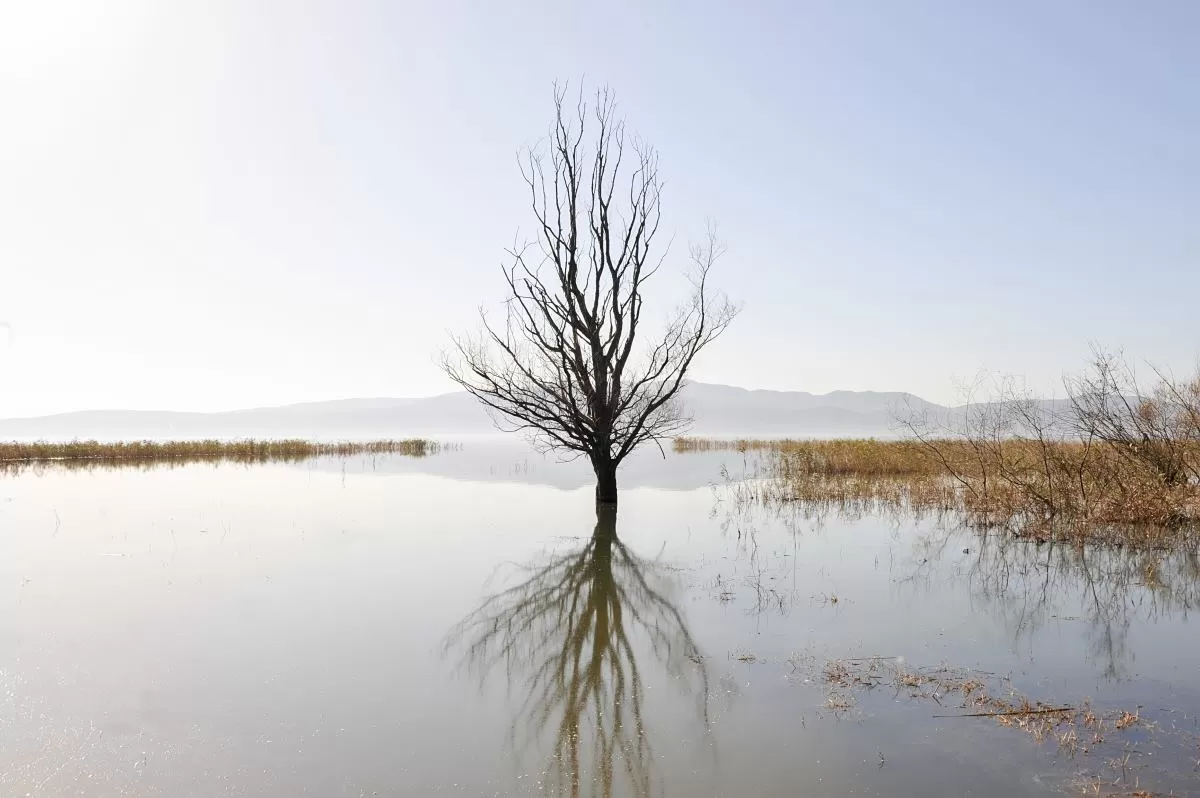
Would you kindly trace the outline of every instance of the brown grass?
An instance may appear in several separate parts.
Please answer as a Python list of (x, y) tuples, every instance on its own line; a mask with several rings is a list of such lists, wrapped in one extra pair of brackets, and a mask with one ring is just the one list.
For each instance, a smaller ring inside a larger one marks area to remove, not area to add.
[(920, 445), (906, 441), (887, 441), (875, 439), (781, 440), (747, 439), (734, 440), (691, 438), (684, 437), (673, 440), (673, 451), (680, 453), (721, 450), (744, 452), (765, 452), (782, 455), (786, 460), (786, 465), (793, 470), (807, 474), (876, 476), (907, 476), (915, 474), (937, 474), (941, 470), (922, 450)]
[(351, 456), (369, 454), (391, 454), (420, 457), (435, 453), (441, 447), (432, 441), (418, 439), (323, 443), (296, 439), (266, 440), (245, 439), (233, 441), (209, 440), (183, 441), (143, 441), (109, 442), (87, 441), (21, 443), (17, 442), (0, 443), (0, 469), (14, 471), (33, 466), (56, 466), (68, 468), (83, 468), (97, 466), (132, 466), (203, 461), (227, 461), (247, 463), (278, 461), (295, 462), (321, 456)]
[(711, 440), (684, 438), (675, 440), (675, 452), (730, 450), (753, 455), (756, 469), (739, 489), (742, 498), (858, 513), (885, 508), (919, 513), (952, 511), (961, 513), (975, 526), (1012, 528), (1017, 534), (1040, 538), (1081, 539), (1145, 543), (1159, 542), (1182, 530), (1190, 533), (1200, 519), (1200, 482), (1168, 482), (1155, 470), (1107, 445), (1069, 441), (995, 437), (990, 439), (856, 440)]

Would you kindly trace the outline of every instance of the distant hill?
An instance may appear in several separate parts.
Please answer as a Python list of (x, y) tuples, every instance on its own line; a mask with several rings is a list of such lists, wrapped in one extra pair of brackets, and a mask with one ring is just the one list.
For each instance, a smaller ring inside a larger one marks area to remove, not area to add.
[[(359, 398), (214, 413), (185, 413), (158, 411), (94, 410), (30, 418), (0, 420), (0, 439), (126, 439), (280, 437), (327, 439), (433, 436), (451, 437), (495, 433), (495, 427), (484, 409), (468, 394), (460, 392), (425, 398)], [(826, 394), (756, 390), (695, 382), (685, 387), (683, 400), (695, 419), (693, 434), (779, 437), (894, 436), (894, 413), (912, 410), (942, 413), (946, 408), (905, 393), (837, 391)]]
[(896, 416), (913, 410), (940, 413), (947, 409), (908, 393), (837, 391), (825, 394), (790, 391), (751, 390), (721, 385), (694, 383), (687, 386), (684, 393), (684, 402), (695, 418), (694, 434), (751, 436), (758, 435), (805, 437), (854, 436), (887, 436), (894, 433)]

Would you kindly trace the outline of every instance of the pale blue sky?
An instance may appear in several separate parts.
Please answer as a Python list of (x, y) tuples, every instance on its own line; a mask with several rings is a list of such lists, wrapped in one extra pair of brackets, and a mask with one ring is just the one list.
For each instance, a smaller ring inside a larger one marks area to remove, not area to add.
[(451, 389), (435, 364), (447, 330), (471, 328), (475, 306), (502, 298), (497, 263), (518, 229), (531, 230), (514, 154), (545, 132), (555, 78), (611, 84), (632, 127), (658, 147), (667, 184), (665, 202), (679, 268), (687, 241), (713, 216), (730, 248), (717, 280), (746, 307), (734, 327), (698, 363), (696, 379), (763, 388), (908, 390), (938, 401), (954, 398), (953, 380), (984, 368), (1021, 374), (1050, 391), (1096, 340), (1181, 371), (1195, 366), (1200, 342), (1200, 2), (1035, 2), (611, 3), (521, 2), (48, 2), (0, 2), (0, 317), (16, 330), (10, 344), (0, 339), (0, 417), (96, 407), (210, 410), (352, 396), (427, 395)]

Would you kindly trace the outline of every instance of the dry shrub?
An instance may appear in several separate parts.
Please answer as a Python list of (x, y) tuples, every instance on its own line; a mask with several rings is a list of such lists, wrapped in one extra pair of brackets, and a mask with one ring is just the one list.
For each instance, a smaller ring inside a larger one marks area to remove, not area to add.
[(1144, 389), (1131, 368), (1099, 350), (1089, 371), (1067, 380), (1068, 400), (1055, 403), (1039, 398), (1011, 377), (992, 382), (986, 402), (971, 401), (978, 386), (966, 392), (967, 401), (957, 412), (935, 419), (925, 413), (905, 420), (914, 441), (960, 487), (964, 510), (977, 523), (1008, 525), (1042, 537), (1088, 537), (1099, 528), (1138, 527), (1129, 534), (1147, 541), (1164, 537), (1172, 530), (1193, 525), (1200, 517), (1200, 379), (1181, 384), (1157, 371), (1154, 384)]

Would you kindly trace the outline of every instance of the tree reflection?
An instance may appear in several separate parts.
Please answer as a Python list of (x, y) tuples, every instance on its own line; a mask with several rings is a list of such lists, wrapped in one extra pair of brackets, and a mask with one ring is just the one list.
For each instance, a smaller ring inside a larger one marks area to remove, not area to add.
[(651, 794), (653, 756), (645, 716), (645, 691), (640, 657), (648, 655), (689, 692), (694, 692), (702, 721), (707, 729), (708, 678), (704, 661), (679, 609), (667, 596), (665, 572), (660, 562), (641, 558), (629, 550), (616, 534), (616, 506), (598, 505), (594, 532), (582, 547), (548, 556), (547, 560), (526, 567), (523, 580), (489, 598), (450, 632), (446, 648), (462, 652), (463, 661), (483, 682), (495, 671), (503, 672), (512, 695), (520, 696), (512, 725), (513, 745), (550, 739), (553, 750), (544, 773), (543, 786), (550, 794), (612, 796), (616, 785), (628, 785), (628, 794), (643, 796)]
[(1193, 545), (1181, 545), (1168, 550), (1127, 547), (1062, 545), (1051, 541), (1040, 545), (1008, 535), (969, 536), (944, 531), (925, 539), (920, 547), (922, 565), (918, 568), (926, 580), (939, 581), (929, 566), (939, 561), (958, 544), (969, 542), (973, 555), (958, 563), (955, 572), (969, 585), (972, 597), (1005, 623), (1017, 644), (1033, 635), (1051, 621), (1080, 621), (1087, 624), (1092, 658), (1103, 663), (1106, 678), (1125, 678), (1135, 654), (1130, 648), (1129, 632), (1135, 621), (1145, 622), (1178, 617), (1184, 619), (1200, 602), (1200, 554)]

